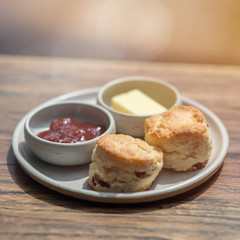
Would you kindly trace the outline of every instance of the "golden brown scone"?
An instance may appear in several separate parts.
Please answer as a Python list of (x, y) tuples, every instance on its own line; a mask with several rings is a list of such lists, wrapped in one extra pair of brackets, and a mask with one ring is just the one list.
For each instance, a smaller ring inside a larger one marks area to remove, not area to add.
[(160, 147), (163, 151), (163, 168), (172, 169), (176, 171), (187, 171), (204, 167), (211, 154), (212, 144), (211, 135), (204, 116), (197, 108), (190, 106), (176, 106), (161, 114), (152, 116), (145, 120), (145, 140), (151, 145)]
[(102, 137), (98, 140), (92, 155), (92, 161), (90, 165), (88, 182), (91, 187), (97, 191), (112, 192), (133, 192), (146, 190), (150, 187), (162, 168), (163, 164), (163, 155), (161, 150), (156, 151), (155, 148), (149, 145), (144, 141), (127, 135), (119, 134), (110, 134)]

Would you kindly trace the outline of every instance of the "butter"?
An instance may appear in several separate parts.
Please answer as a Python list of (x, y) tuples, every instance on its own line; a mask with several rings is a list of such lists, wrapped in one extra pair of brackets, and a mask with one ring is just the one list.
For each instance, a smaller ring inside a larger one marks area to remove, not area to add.
[(167, 110), (164, 106), (157, 102), (141, 91), (137, 89), (133, 89), (133, 90), (123, 93), (116, 95), (112, 98), (112, 108), (117, 111), (128, 114), (135, 115), (149, 115), (159, 113)]

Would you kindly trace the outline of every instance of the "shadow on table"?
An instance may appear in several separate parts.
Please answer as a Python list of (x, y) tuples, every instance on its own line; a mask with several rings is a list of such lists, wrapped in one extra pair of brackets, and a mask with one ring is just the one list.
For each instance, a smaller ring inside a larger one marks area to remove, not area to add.
[[(12, 178), (17, 185), (26, 193), (37, 199), (47, 203), (47, 204), (51, 204), (74, 210), (78, 210), (86, 212), (93, 212), (117, 214), (122, 213), (127, 213), (129, 214), (139, 212), (145, 212), (157, 210), (161, 209), (172, 208), (178, 205), (180, 205), (193, 200), (198, 197), (210, 188), (215, 182), (222, 171), (222, 167), (208, 180), (204, 183), (197, 187), (182, 194), (172, 197), (165, 199), (152, 202), (141, 203), (127, 204), (116, 204), (104, 203), (92, 202), (74, 198), (59, 193), (49, 189), (35, 181), (26, 174), (24, 172), (22, 168), (18, 165), (17, 160), (14, 155), (12, 148), (10, 148), (8, 152), (7, 163), (9, 172)], [(19, 194), (23, 194), (20, 191)]]

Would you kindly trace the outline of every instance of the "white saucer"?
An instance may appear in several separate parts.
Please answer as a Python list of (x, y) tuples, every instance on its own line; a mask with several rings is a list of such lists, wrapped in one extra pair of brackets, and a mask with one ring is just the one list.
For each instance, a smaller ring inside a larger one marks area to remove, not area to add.
[[(218, 117), (208, 109), (197, 102), (182, 96), (182, 101), (184, 105), (191, 105), (196, 107), (203, 112), (210, 127), (213, 139), (213, 148), (211, 156), (205, 168), (199, 170), (188, 172), (176, 172), (169, 170), (162, 170), (151, 188), (147, 191), (134, 193), (110, 193), (96, 192), (89, 187), (87, 182), (88, 176), (88, 164), (79, 166), (69, 167), (64, 167), (52, 165), (44, 162), (39, 159), (31, 152), (24, 139), (23, 128), (26, 116), (21, 120), (14, 131), (12, 143), (14, 153), (20, 165), (28, 175), (29, 175), (39, 183), (51, 189), (64, 194), (81, 199), (100, 202), (119, 203), (132, 203), (152, 201), (162, 199), (182, 193), (194, 188), (209, 179), (219, 168), (222, 164), (228, 148), (229, 140), (228, 134), (224, 126)], [(99, 89), (97, 88), (93, 88), (65, 94), (41, 104), (44, 105), (61, 100), (68, 100), (73, 99), (89, 103), (96, 103), (96, 96)]]

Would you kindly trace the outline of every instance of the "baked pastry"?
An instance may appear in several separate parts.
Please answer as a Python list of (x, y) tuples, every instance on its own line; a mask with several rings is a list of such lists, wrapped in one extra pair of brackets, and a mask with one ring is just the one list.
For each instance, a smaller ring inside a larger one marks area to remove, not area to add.
[(196, 108), (191, 106), (176, 106), (161, 114), (152, 116), (145, 120), (145, 141), (151, 145), (160, 147), (163, 151), (163, 168), (172, 169), (176, 171), (187, 171), (205, 167), (206, 163), (210, 156), (212, 147), (212, 143), (210, 131), (202, 112)]
[(157, 150), (153, 147), (149, 145), (143, 140), (126, 135), (120, 134), (110, 134), (104, 136), (97, 140), (97, 143), (93, 151), (92, 157), (92, 161), (89, 168), (89, 176), (88, 183), (94, 190), (105, 192), (134, 192), (147, 190), (150, 187), (162, 168), (163, 164), (163, 155), (160, 149)]

